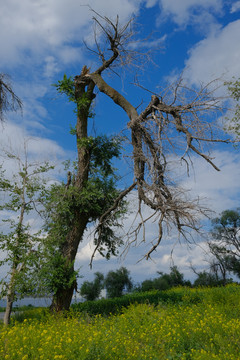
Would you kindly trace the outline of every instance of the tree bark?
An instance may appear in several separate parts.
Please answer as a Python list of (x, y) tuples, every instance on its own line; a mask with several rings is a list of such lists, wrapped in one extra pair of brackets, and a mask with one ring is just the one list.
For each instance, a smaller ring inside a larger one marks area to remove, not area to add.
[[(93, 92), (95, 86), (93, 82), (86, 78), (84, 74), (75, 78), (75, 96), (77, 104), (77, 112), (76, 135), (78, 160), (77, 173), (74, 186), (80, 194), (88, 180), (89, 173), (90, 153), (89, 148), (81, 143), (81, 140), (88, 138), (88, 118), (91, 104), (94, 97)], [(89, 214), (86, 213), (81, 209), (77, 207), (74, 214), (74, 218), (72, 222), (72, 226), (68, 233), (64, 242), (60, 247), (60, 251), (66, 262), (66, 265), (73, 275), (74, 277), (74, 264), (79, 244), (82, 240), (83, 235), (89, 220)], [(73, 281), (67, 288), (58, 289), (54, 295), (50, 309), (53, 311), (57, 312), (65, 310), (69, 310), (71, 303), (74, 289), (76, 289), (77, 281)], [(83, 103), (78, 100), (85, 99)]]
[(10, 320), (12, 309), (13, 304), (15, 296), (14, 285), (14, 280), (15, 272), (17, 271), (12, 270), (11, 279), (8, 289), (7, 294), (6, 308), (4, 316), (4, 324), (5, 326), (9, 325), (10, 321)]

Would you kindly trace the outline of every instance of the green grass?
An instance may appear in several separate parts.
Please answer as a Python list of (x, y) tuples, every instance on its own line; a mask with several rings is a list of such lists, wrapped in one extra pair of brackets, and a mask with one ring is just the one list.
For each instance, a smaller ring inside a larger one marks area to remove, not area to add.
[(31, 314), (23, 322), (15, 321), (10, 327), (1, 327), (0, 338), (0, 359), (22, 360), (33, 359), (56, 360), (54, 359), (75, 360), (126, 360), (130, 359), (139, 360), (147, 359), (152, 360), (164, 359), (201, 360), (221, 359), (226, 360), (240, 360), (240, 287), (236, 285), (230, 285), (225, 288), (199, 289), (176, 288), (165, 292), (172, 300), (162, 301), (158, 304), (143, 303), (130, 305), (114, 315), (103, 316), (99, 315), (91, 316), (85, 312), (71, 311), (68, 316), (54, 316), (40, 309), (31, 310)]
[[(29, 304), (30, 305), (17, 306), (13, 306), (13, 307), (12, 311), (14, 312), (15, 311), (27, 311), (32, 309), (36, 309), (35, 308), (33, 305)], [(5, 312), (5, 309), (7, 308), (3, 307), (0, 307), (0, 312)]]

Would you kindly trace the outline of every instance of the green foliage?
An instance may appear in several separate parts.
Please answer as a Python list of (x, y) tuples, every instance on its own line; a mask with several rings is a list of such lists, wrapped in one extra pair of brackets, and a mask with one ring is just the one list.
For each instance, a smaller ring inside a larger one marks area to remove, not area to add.
[(184, 276), (182, 273), (180, 273), (176, 266), (174, 266), (170, 267), (170, 271), (171, 270), (170, 274), (162, 274), (160, 271), (161, 278), (167, 281), (170, 287), (182, 286), (185, 285)]
[(50, 245), (47, 249), (48, 253), (43, 253), (42, 265), (37, 274), (36, 283), (36, 287), (41, 295), (50, 294), (54, 294), (58, 291), (67, 289), (75, 283), (78, 276), (78, 271), (73, 271), (73, 267), (71, 263), (69, 264), (67, 263), (65, 258), (57, 251), (53, 251)]
[[(81, 214), (87, 219), (87, 222), (96, 222), (107, 209), (111, 207), (119, 192), (116, 188), (117, 178), (114, 173), (114, 169), (111, 164), (112, 158), (120, 155), (120, 144), (118, 140), (110, 138), (104, 137), (82, 139), (80, 146), (89, 147), (90, 151), (90, 163), (89, 178), (80, 191), (75, 182), (76, 176), (73, 169), (72, 176), (72, 180), (67, 188), (64, 183), (58, 184), (54, 184), (46, 195), (46, 225), (45, 229), (48, 233), (46, 244), (50, 241), (54, 245), (56, 250), (64, 241), (76, 218), (76, 213)], [(126, 213), (126, 202), (122, 201), (106, 220), (101, 232), (101, 245), (98, 250), (100, 253), (108, 258), (112, 255), (116, 255), (118, 247), (122, 244), (121, 240), (116, 234), (116, 228), (120, 226), (119, 219)]]
[(122, 296), (124, 288), (128, 291), (130, 291), (131, 290), (133, 285), (130, 277), (130, 273), (125, 267), (121, 267), (121, 268), (115, 271), (110, 271), (106, 276), (105, 281), (105, 285), (107, 292), (108, 297), (111, 298), (118, 297)]
[(190, 284), (184, 280), (184, 277), (182, 273), (180, 273), (176, 266), (172, 266), (170, 274), (165, 274), (161, 272), (158, 272), (161, 276), (157, 278), (153, 279), (149, 279), (142, 282), (141, 286), (137, 289), (140, 291), (148, 291), (156, 289), (157, 290), (166, 290), (171, 288), (172, 287), (188, 285), (187, 286), (192, 285)]
[(110, 299), (103, 299), (95, 301), (87, 301), (82, 303), (74, 304), (71, 306), (74, 311), (85, 312), (91, 316), (96, 315), (108, 316), (112, 314), (117, 314), (123, 312), (125, 307), (126, 308), (132, 304), (150, 304), (156, 306), (160, 304), (164, 305), (169, 304), (184, 306), (191, 304), (202, 304), (211, 302), (221, 304), (223, 307), (227, 300), (235, 301), (235, 296), (239, 296), (240, 289), (238, 285), (233, 284), (225, 286), (225, 290), (221, 287), (211, 288), (211, 289), (202, 287), (193, 289), (186, 287), (170, 288), (172, 289), (161, 291), (157, 290), (153, 290), (145, 292), (133, 293), (116, 298)]
[(141, 286), (139, 290), (143, 292), (144, 292), (156, 289), (157, 290), (166, 290), (170, 288), (170, 286), (167, 280), (161, 277), (154, 279), (148, 279), (142, 282)]
[(81, 297), (82, 296), (88, 301), (92, 301), (98, 299), (103, 288), (104, 284), (104, 277), (102, 273), (98, 272), (96, 272), (94, 281), (91, 282), (87, 281), (83, 282), (83, 283), (80, 290)]
[(5, 256), (0, 265), (8, 264), (10, 267), (10, 281), (7, 273), (5, 278), (1, 282), (2, 296), (7, 294), (10, 287), (12, 290), (12, 294), (19, 298), (35, 293), (35, 287), (32, 282), (31, 274), (38, 265), (40, 244), (41, 243), (40, 232), (33, 233), (29, 223), (27, 217), (35, 215), (38, 208), (38, 214), (42, 213), (42, 195), (45, 191), (46, 187), (46, 180), (41, 176), (53, 168), (47, 163), (37, 165), (27, 163), (27, 159), (23, 162), (16, 155), (7, 153), (7, 158), (16, 162), (14, 166), (19, 165), (19, 171), (14, 174), (12, 178), (5, 177), (5, 171), (1, 168), (0, 194), (7, 200), (1, 204), (0, 209), (3, 213), (4, 230), (0, 234), (0, 249), (4, 252)]
[(99, 136), (95, 137), (89, 136), (90, 137), (79, 139), (78, 142), (78, 147), (83, 148), (89, 151), (90, 155), (90, 165), (89, 170), (91, 176), (103, 177), (114, 176), (115, 172), (115, 168), (113, 168), (112, 163), (112, 158), (119, 158), (121, 153), (121, 140), (119, 137), (115, 137)]
[(98, 301), (88, 301), (72, 305), (72, 309), (75, 311), (85, 312), (92, 316), (93, 315), (98, 315), (100, 314), (104, 316), (121, 312), (125, 308), (132, 304), (137, 304), (147, 303), (157, 305), (161, 302), (171, 302), (178, 303), (182, 301), (182, 297), (181, 293), (177, 292), (169, 292), (153, 290), (152, 291), (137, 293), (133, 293), (113, 298), (97, 300)]
[(94, 112), (90, 109), (89, 109), (92, 103), (92, 100), (87, 99), (87, 94), (85, 93), (82, 94), (81, 97), (76, 96), (75, 91), (75, 89), (74, 80), (72, 76), (68, 77), (66, 76), (68, 75), (64, 74), (63, 79), (58, 81), (57, 84), (53, 84), (54, 87), (56, 87), (57, 91), (61, 94), (67, 95), (69, 102), (72, 102), (76, 104), (78, 110), (87, 111), (88, 115), (88, 118), (94, 117)]
[(32, 307), (33, 308), (21, 307), (13, 314), (13, 321), (15, 324), (18, 323), (26, 323), (27, 319), (29, 321), (40, 321), (45, 323), (48, 321), (50, 314), (50, 312), (48, 308), (39, 308), (41, 307), (36, 308)]
[[(43, 269), (45, 271), (40, 270), (42, 282), (46, 287), (46, 292), (55, 292), (61, 288), (61, 283), (66, 288), (76, 280), (77, 272), (71, 272), (73, 268), (73, 263), (69, 268), (65, 266), (64, 259), (61, 254), (61, 249), (69, 232), (75, 223), (77, 214), (88, 223), (97, 221), (108, 208), (111, 207), (119, 193), (116, 187), (117, 180), (111, 162), (113, 157), (119, 156), (120, 152), (120, 142), (113, 138), (101, 137), (83, 139), (79, 146), (87, 147), (90, 152), (90, 167), (88, 180), (80, 190), (76, 183), (77, 170), (74, 165), (71, 175), (71, 181), (67, 186), (63, 183), (55, 183), (45, 194), (45, 230), (47, 234), (46, 238), (42, 242), (45, 261)], [(119, 219), (126, 213), (126, 202), (120, 202), (119, 206), (110, 215), (106, 220), (101, 230), (101, 244), (98, 249), (99, 253), (109, 259), (111, 255), (117, 255), (119, 246), (122, 244), (121, 238), (116, 235), (116, 229), (120, 226)], [(95, 237), (95, 245), (99, 239)]]
[(213, 227), (211, 233), (214, 241), (210, 244), (210, 249), (213, 255), (220, 260), (223, 265), (228, 271), (232, 272), (240, 278), (240, 227), (240, 209), (235, 210), (226, 210), (222, 212), (220, 217), (213, 220), (212, 223)]
[(75, 99), (75, 90), (73, 77), (71, 76), (68, 78), (66, 74), (64, 74), (63, 79), (64, 80), (59, 80), (57, 84), (53, 84), (53, 86), (55, 86), (57, 90), (60, 94), (65, 94), (69, 99), (69, 101), (73, 102), (77, 101)]
[(210, 272), (204, 271), (202, 272), (200, 272), (196, 275), (198, 275), (193, 285), (195, 287), (214, 287), (223, 285), (223, 281), (217, 277), (216, 278), (216, 274)]

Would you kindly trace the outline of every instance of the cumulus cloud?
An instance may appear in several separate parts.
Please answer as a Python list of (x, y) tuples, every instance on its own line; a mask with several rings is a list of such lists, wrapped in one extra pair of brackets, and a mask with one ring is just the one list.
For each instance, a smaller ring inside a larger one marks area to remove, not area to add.
[(233, 76), (239, 76), (239, 69), (240, 47), (238, 46), (240, 29), (240, 19), (229, 24), (224, 27), (213, 32), (207, 37), (196, 44), (189, 52), (189, 56), (185, 64), (185, 76), (191, 84), (199, 84), (200, 82), (207, 83), (212, 80), (221, 77), (230, 78)]
[[(16, 0), (10, 0), (2, 4), (2, 12), (4, 15), (1, 20), (1, 32), (5, 34), (0, 40), (0, 46), (3, 50), (0, 62), (1, 66), (7, 67), (11, 65), (15, 66), (35, 61), (38, 65), (43, 57), (51, 60), (51, 64), (56, 63), (58, 67), (60, 63), (65, 64), (71, 61), (79, 59), (80, 53), (79, 48), (74, 47), (73, 42), (81, 43), (82, 39), (90, 32), (92, 14), (87, 6), (82, 6), (80, 1), (70, 0), (67, 2), (63, 0), (23, 0), (20, 2)], [(110, 2), (106, 0), (99, 1), (92, 0), (87, 3), (96, 11), (107, 16), (112, 17), (118, 13), (123, 22), (124, 21), (139, 10), (140, 3), (135, 0), (115, 0)]]
[(176, 0), (160, 0), (159, 3), (161, 10), (160, 22), (164, 19), (173, 21), (180, 26), (185, 26), (189, 24), (198, 23), (196, 24), (204, 23), (204, 24), (213, 22), (214, 18), (212, 14), (220, 13), (222, 9), (222, 0), (201, 0), (203, 1), (195, 0), (184, 0), (180, 1)]
[(209, 208), (217, 213), (217, 214), (228, 208), (234, 208), (239, 206), (238, 195), (240, 192), (240, 187), (238, 181), (236, 181), (240, 175), (240, 161), (238, 152), (220, 151), (216, 151), (211, 154), (215, 163), (220, 168), (220, 172), (217, 171), (201, 158), (196, 158), (192, 159), (194, 164), (194, 169), (192, 173), (192, 176), (184, 180), (183, 184), (186, 189), (190, 189), (194, 195), (199, 196), (206, 200), (203, 201)]
[(237, 1), (233, 4), (232, 5), (230, 12), (233, 13), (240, 11), (240, 1)]
[(36, 161), (41, 162), (48, 161), (54, 164), (58, 164), (62, 162), (66, 155), (66, 151), (59, 146), (56, 141), (49, 139), (36, 136), (32, 136), (29, 132), (22, 127), (9, 121), (2, 128), (0, 132), (1, 151), (6, 151), (13, 154), (18, 156), (23, 159), (24, 159), (26, 148), (29, 160), (30, 161)]

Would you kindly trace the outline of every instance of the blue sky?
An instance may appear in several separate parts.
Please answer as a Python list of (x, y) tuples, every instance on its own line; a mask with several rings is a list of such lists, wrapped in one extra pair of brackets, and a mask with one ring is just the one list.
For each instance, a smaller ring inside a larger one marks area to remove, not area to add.
[[(59, 163), (63, 160), (75, 157), (75, 140), (69, 133), (70, 125), (74, 125), (75, 120), (72, 106), (63, 97), (59, 97), (51, 85), (63, 77), (64, 73), (75, 76), (80, 73), (82, 66), (86, 64), (94, 69), (97, 61), (85, 48), (81, 40), (85, 39), (90, 45), (92, 40), (92, 14), (83, 0), (0, 0), (1, 17), (0, 22), (0, 46), (1, 50), (0, 71), (11, 76), (15, 91), (21, 98), (24, 104), (23, 115), (7, 114), (8, 119), (0, 133), (2, 148), (11, 144), (12, 148), (20, 148), (24, 138), (33, 138), (29, 145), (29, 153), (36, 158), (49, 160)], [(201, 82), (207, 83), (216, 78), (227, 80), (240, 75), (240, 47), (239, 43), (240, 29), (240, 1), (218, 0), (89, 0), (88, 4), (96, 11), (113, 19), (118, 14), (123, 23), (133, 16), (136, 20), (136, 29), (138, 38), (145, 38), (151, 33), (151, 37), (145, 42), (148, 49), (159, 44), (159, 51), (153, 51), (153, 63), (146, 64), (138, 73), (138, 78), (142, 85), (154, 91), (165, 87), (168, 81), (173, 80), (182, 73), (188, 86), (198, 87)], [(221, 170), (219, 174), (201, 159), (196, 159), (196, 166), (190, 177), (185, 180), (185, 185), (197, 195), (205, 197), (209, 207), (218, 213), (225, 209), (239, 206), (239, 186), (240, 167), (239, 151), (229, 146), (222, 146), (215, 149), (214, 155)], [(129, 268), (134, 280), (138, 281), (155, 276), (156, 271), (168, 271), (171, 262), (170, 255), (175, 240), (174, 236), (164, 240), (154, 258), (154, 262), (144, 261), (137, 263), (144, 251), (144, 247), (136, 247), (130, 250), (124, 260), (118, 261), (113, 259), (107, 262), (97, 258), (91, 273), (88, 267), (90, 253), (89, 238), (85, 238), (79, 250), (77, 263), (85, 279), (91, 279), (95, 271), (105, 272), (122, 265)], [(125, 114), (100, 93), (96, 100), (94, 128), (98, 134), (115, 134), (125, 127), (128, 120)], [(150, 95), (133, 86), (134, 73), (122, 72), (120, 78), (112, 76), (106, 79), (136, 105), (149, 103)], [(174, 262), (188, 278), (193, 277), (188, 268), (190, 262), (200, 269), (204, 266), (204, 254), (200, 248), (193, 247), (191, 251), (185, 246), (175, 244), (173, 258)], [(156, 230), (154, 225), (149, 225), (147, 235), (149, 241)], [(225, 95), (222, 89), (219, 95)]]

